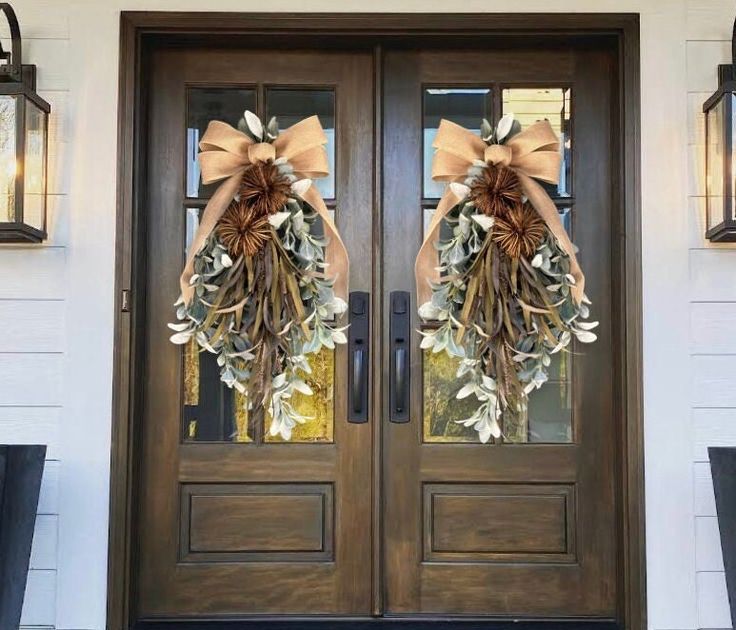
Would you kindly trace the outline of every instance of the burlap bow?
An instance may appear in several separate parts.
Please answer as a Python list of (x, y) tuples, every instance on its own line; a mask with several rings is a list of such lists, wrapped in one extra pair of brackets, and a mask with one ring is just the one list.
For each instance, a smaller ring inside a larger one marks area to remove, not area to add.
[[(548, 121), (540, 121), (514, 136), (502, 145), (488, 145), (478, 136), (461, 126), (443, 118), (432, 146), (436, 149), (432, 166), (432, 178), (436, 181), (461, 182), (466, 179), (469, 167), (476, 161), (509, 167), (516, 173), (523, 193), (537, 211), (570, 259), (570, 273), (575, 279), (575, 285), (571, 290), (574, 300), (579, 303), (584, 295), (584, 276), (576, 258), (574, 247), (562, 224), (558, 211), (548, 195), (535, 179), (557, 184), (561, 159), (558, 140)], [(415, 271), (418, 305), (431, 300), (432, 290), (429, 282), (438, 282), (440, 278), (437, 255), (434, 243), (438, 240), (442, 219), (461, 200), (448, 185), (438, 205), (416, 259)]]
[[(196, 233), (190, 246), (185, 266), (180, 277), (181, 293), (186, 303), (190, 303), (194, 289), (189, 283), (194, 271), (194, 257), (200, 250), (237, 193), (243, 173), (254, 162), (285, 158), (293, 168), (294, 174), (298, 179), (325, 177), (329, 171), (327, 157), (324, 146), (328, 141), (317, 116), (311, 116), (284, 130), (272, 143), (257, 143), (244, 133), (221, 121), (211, 121), (199, 144), (199, 160), (203, 184), (208, 184), (223, 180), (205, 207)], [(313, 184), (301, 196), (322, 218), (325, 236), (330, 239), (324, 256), (328, 265), (326, 275), (335, 278), (334, 290), (337, 296), (347, 301), (349, 266), (347, 251), (329, 214), (324, 202)]]

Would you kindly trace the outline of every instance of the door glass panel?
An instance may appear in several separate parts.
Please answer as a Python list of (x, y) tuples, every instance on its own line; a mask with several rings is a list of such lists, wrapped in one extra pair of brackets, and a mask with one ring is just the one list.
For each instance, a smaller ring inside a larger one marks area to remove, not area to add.
[(269, 88), (266, 92), (266, 118), (277, 117), (280, 129), (283, 130), (312, 115), (317, 115), (328, 139), (328, 143), (326, 147), (329, 166), (329, 176), (315, 180), (315, 185), (324, 199), (335, 199), (336, 164), (335, 159), (335, 99), (334, 90), (328, 89)]
[(483, 118), (491, 119), (491, 100), (492, 90), (485, 88), (448, 88), (435, 87), (425, 89), (424, 94), (423, 145), (423, 197), (428, 198), (441, 198), (444, 188), (444, 182), (434, 182), (431, 177), (431, 167), (434, 150), (432, 144), (436, 135), (440, 120), (444, 118), (463, 126), (480, 134), (480, 125)]
[(190, 198), (209, 198), (218, 184), (206, 185), (201, 184), (199, 165), (197, 158), (199, 150), (198, 145), (210, 121), (215, 120), (223, 121), (237, 128), (238, 122), (243, 116), (244, 110), (256, 111), (256, 89), (226, 88), (189, 88), (187, 92), (187, 119), (186, 196)]
[(548, 120), (560, 140), (562, 159), (559, 182), (556, 186), (547, 184), (543, 184), (551, 196), (566, 197), (572, 195), (572, 136), (571, 113), (571, 88), (507, 88), (502, 90), (502, 102), (504, 114), (511, 112), (520, 123), (523, 130), (539, 120)]
[[(246, 396), (220, 382), (220, 370), (214, 354), (202, 351), (193, 340), (183, 347), (183, 390), (184, 394), (183, 433), (185, 441), (253, 442), (255, 434), (263, 435), (266, 442), (284, 442), (279, 436), (269, 436), (270, 419), (266, 413), (265, 427), (249, 427)], [(303, 379), (314, 392), (312, 397), (298, 393), (292, 398), (292, 404), (298, 413), (308, 418), (304, 424), (296, 425), (289, 443), (310, 442), (332, 442), (334, 435), (334, 350), (323, 348), (320, 352), (307, 356), (312, 372)], [(188, 207), (186, 211), (186, 245), (187, 251), (198, 226), (200, 209)]]

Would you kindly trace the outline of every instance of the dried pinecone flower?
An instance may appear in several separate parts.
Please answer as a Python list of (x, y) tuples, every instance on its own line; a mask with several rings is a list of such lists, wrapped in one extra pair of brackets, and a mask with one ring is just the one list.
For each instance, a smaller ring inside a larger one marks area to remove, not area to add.
[(289, 197), (291, 186), (289, 181), (270, 160), (265, 162), (256, 162), (247, 168), (243, 174), (239, 191), (240, 201), (251, 208), (256, 216), (264, 216), (278, 212), (286, 203)]
[(505, 217), (497, 218), (493, 226), (493, 239), (504, 253), (510, 257), (515, 258), (522, 256), (531, 259), (544, 236), (546, 225), (535, 209), (528, 204), (520, 204), (509, 210)]
[(258, 253), (270, 238), (272, 233), (267, 214), (258, 214), (253, 207), (246, 204), (242, 198), (232, 202), (219, 221), (216, 228), (217, 235), (230, 254), (235, 258), (241, 255), (251, 257)]
[(497, 166), (489, 164), (475, 180), (471, 186), (469, 195), (470, 199), (478, 210), (487, 216), (504, 217), (510, 209), (518, 205), (521, 201), (522, 195), (518, 178), (512, 169), (501, 165)]

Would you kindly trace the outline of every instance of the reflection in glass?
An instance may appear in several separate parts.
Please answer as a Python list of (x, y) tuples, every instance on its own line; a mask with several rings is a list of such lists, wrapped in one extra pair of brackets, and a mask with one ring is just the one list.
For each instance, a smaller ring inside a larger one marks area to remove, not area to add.
[[(334, 351), (323, 347), (318, 353), (306, 355), (313, 373), (303, 378), (314, 393), (310, 396), (298, 393), (292, 398), (292, 403), (299, 414), (311, 418), (304, 423), (294, 427), (290, 443), (332, 442), (334, 435)], [(283, 442), (280, 436), (271, 436), (268, 432), (270, 420), (266, 415), (265, 441), (271, 443)]]
[(723, 137), (721, 131), (724, 125), (725, 109), (725, 101), (722, 97), (717, 104), (706, 112), (705, 116), (706, 144), (706, 194), (707, 228), (715, 227), (723, 221), (724, 201), (723, 193), (724, 185), (724, 159), (725, 149), (723, 145)]
[(46, 195), (46, 162), (47, 140), (46, 114), (32, 102), (27, 100), (25, 105), (26, 109), (26, 120), (24, 158), (24, 222), (33, 227), (41, 230), (45, 228), (44, 224)]
[(428, 198), (441, 198), (444, 188), (444, 182), (434, 182), (431, 177), (431, 167), (434, 150), (432, 146), (441, 119), (445, 118), (466, 128), (480, 133), (480, 125), (483, 118), (491, 119), (491, 90), (484, 88), (429, 88), (424, 91), (423, 150), (423, 197)]
[(502, 91), (503, 114), (513, 113), (515, 118), (520, 122), (523, 129), (540, 120), (548, 120), (559, 138), (563, 160), (561, 165), (560, 178), (557, 186), (545, 185), (550, 195), (563, 197), (570, 196), (572, 192), (572, 136), (571, 113), (571, 90), (567, 88), (507, 88)]
[[(220, 381), (220, 370), (214, 354), (199, 349), (195, 342), (191, 341), (183, 347), (183, 396), (184, 400), (183, 433), (185, 440), (200, 441), (253, 442), (254, 427), (250, 427), (245, 396), (226, 386)], [(324, 348), (318, 353), (307, 356), (313, 372), (304, 379), (314, 392), (312, 397), (297, 393), (291, 401), (297, 412), (312, 419), (294, 428), (290, 443), (332, 442), (334, 438), (334, 351)], [(199, 222), (199, 208), (186, 208), (186, 249), (188, 249)], [(282, 442), (279, 436), (273, 437), (268, 435), (269, 419), (266, 413), (265, 427), (258, 427), (266, 442)]]
[[(507, 414), (502, 421), (503, 438), (505, 443), (572, 443), (571, 354), (561, 353), (555, 356), (549, 370), (550, 380), (540, 389), (530, 393), (528, 410), (521, 414)], [(471, 427), (466, 427), (456, 422), (472, 415), (479, 402), (473, 397), (457, 400), (456, 395), (462, 385), (455, 376), (459, 361), (442, 352), (435, 354), (425, 350), (423, 357), (423, 438), (425, 442), (478, 443), (477, 432)]]
[(277, 117), (280, 129), (283, 130), (312, 115), (317, 115), (328, 139), (328, 143), (326, 147), (329, 166), (329, 176), (315, 180), (315, 185), (324, 199), (335, 199), (335, 99), (334, 90), (326, 89), (269, 88), (266, 93), (266, 119), (270, 120), (273, 116)]
[(186, 195), (190, 198), (209, 198), (218, 184), (204, 186), (200, 180), (200, 172), (197, 157), (199, 151), (198, 144), (210, 121), (215, 120), (223, 121), (235, 127), (243, 116), (245, 110), (256, 111), (256, 91), (252, 89), (226, 88), (190, 88), (187, 92), (187, 147), (186, 170)]
[(16, 220), (15, 213), (15, 187), (16, 165), (16, 97), (3, 94), (0, 98), (0, 222), (12, 222)]

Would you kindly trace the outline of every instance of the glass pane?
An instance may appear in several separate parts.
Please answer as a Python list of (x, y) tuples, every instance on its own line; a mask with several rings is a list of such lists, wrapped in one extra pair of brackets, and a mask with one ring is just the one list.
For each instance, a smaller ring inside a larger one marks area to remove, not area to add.
[(459, 364), (459, 360), (449, 356), (444, 352), (435, 353), (423, 351), (423, 433), (425, 442), (478, 442), (477, 433), (472, 427), (466, 427), (455, 422), (470, 417), (477, 406), (477, 402), (473, 397), (457, 400), (456, 395), (462, 385), (455, 377)]
[[(196, 343), (190, 342), (183, 349), (184, 375), (184, 396), (183, 433), (185, 440), (253, 442), (253, 428), (248, 426), (247, 397), (227, 387), (219, 380), (220, 369), (216, 361), (216, 355), (200, 351)], [(332, 442), (334, 438), (334, 350), (322, 349), (319, 353), (307, 356), (313, 373), (303, 378), (314, 392), (311, 397), (298, 393), (292, 398), (292, 403), (298, 413), (312, 419), (294, 428), (290, 443)], [(186, 208), (186, 248), (188, 249), (198, 226), (200, 209)], [(281, 437), (268, 435), (270, 421), (266, 414), (266, 421), (262, 431), (266, 442), (282, 442)]]
[(491, 90), (486, 88), (436, 88), (427, 88), (424, 93), (423, 148), (423, 197), (428, 198), (438, 198), (442, 196), (445, 184), (441, 182), (434, 182), (431, 177), (431, 167), (434, 150), (432, 146), (441, 118), (444, 118), (461, 125), (480, 134), (480, 125), (483, 118), (491, 119)]
[(15, 186), (16, 164), (16, 97), (4, 95), (0, 97), (0, 222), (15, 222)]
[(723, 219), (724, 200), (723, 196), (724, 180), (724, 161), (723, 130), (725, 110), (725, 102), (722, 98), (705, 115), (706, 135), (706, 193), (707, 227), (711, 228), (721, 223)]
[(267, 120), (274, 116), (278, 119), (280, 129), (285, 129), (302, 120), (313, 115), (317, 115), (328, 139), (328, 143), (326, 147), (330, 172), (328, 176), (315, 180), (315, 185), (324, 199), (335, 199), (335, 98), (334, 91), (330, 89), (315, 89), (273, 88), (266, 91), (266, 116)]
[[(183, 347), (183, 389), (184, 393), (183, 430), (184, 439), (188, 441), (217, 441), (249, 442), (253, 439), (248, 435), (247, 416), (244, 398), (222, 383), (220, 379), (220, 369), (214, 354), (204, 351), (193, 341)], [(187, 251), (199, 224), (199, 208), (186, 208), (186, 227), (185, 242)]]
[(502, 91), (503, 113), (513, 113), (515, 117), (521, 124), (523, 129), (538, 121), (547, 119), (560, 139), (560, 145), (563, 159), (561, 166), (559, 182), (557, 186), (551, 185), (544, 185), (551, 196), (570, 196), (572, 191), (572, 154), (571, 150), (572, 132), (570, 115), (571, 109), (571, 90), (567, 88), (507, 88)]
[(24, 169), (24, 204), (23, 208), (24, 222), (29, 225), (40, 230), (45, 229), (46, 177), (47, 124), (47, 114), (40, 109), (33, 103), (27, 100), (26, 105)]
[(210, 121), (215, 120), (220, 120), (236, 127), (245, 110), (256, 111), (256, 91), (252, 89), (228, 88), (190, 88), (187, 92), (187, 148), (186, 171), (186, 196), (192, 198), (209, 198), (219, 184), (203, 185), (200, 180), (200, 172), (197, 157), (199, 151), (198, 144)]
[[(308, 360), (313, 373), (303, 378), (314, 393), (310, 396), (297, 393), (292, 399), (292, 403), (297, 412), (309, 418), (305, 423), (295, 426), (289, 443), (332, 442), (334, 435), (334, 350), (324, 348), (317, 353), (308, 355)], [(271, 436), (268, 432), (270, 423), (268, 415), (266, 421), (265, 441), (271, 443), (284, 442), (280, 436)]]

